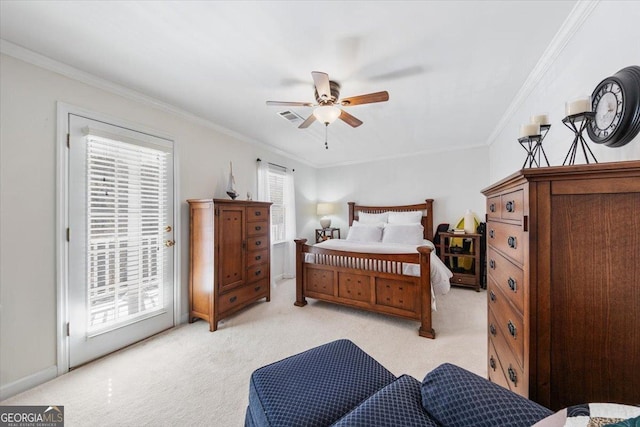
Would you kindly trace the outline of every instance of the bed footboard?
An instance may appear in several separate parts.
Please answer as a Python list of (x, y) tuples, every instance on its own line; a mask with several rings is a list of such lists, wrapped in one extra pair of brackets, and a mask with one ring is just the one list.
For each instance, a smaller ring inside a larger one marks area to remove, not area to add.
[[(306, 239), (297, 239), (296, 244), (296, 298), (295, 305), (301, 307), (307, 304), (306, 297), (340, 304), (376, 312), (420, 321), (419, 336), (435, 338), (435, 333), (432, 327), (430, 268), (430, 248), (422, 245), (415, 254), (371, 254), (324, 249), (308, 245)], [(420, 264), (420, 276), (403, 275), (404, 264)], [(311, 254), (312, 262), (306, 262), (307, 254)]]

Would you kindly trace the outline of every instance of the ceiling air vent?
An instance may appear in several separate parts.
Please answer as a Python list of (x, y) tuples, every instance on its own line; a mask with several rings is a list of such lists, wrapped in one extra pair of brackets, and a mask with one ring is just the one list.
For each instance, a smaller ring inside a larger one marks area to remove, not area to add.
[(292, 111), (286, 110), (287, 111), (278, 112), (278, 115), (294, 124), (294, 125), (298, 125), (304, 121), (304, 119), (296, 113)]

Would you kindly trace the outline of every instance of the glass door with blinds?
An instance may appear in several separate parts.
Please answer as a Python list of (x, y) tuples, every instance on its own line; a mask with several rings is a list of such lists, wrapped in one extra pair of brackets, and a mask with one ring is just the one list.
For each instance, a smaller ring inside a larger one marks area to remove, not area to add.
[(165, 139), (113, 125), (69, 114), (69, 284), (68, 289), (69, 329), (69, 366), (75, 367), (173, 326), (174, 322), (173, 179), (173, 142)]

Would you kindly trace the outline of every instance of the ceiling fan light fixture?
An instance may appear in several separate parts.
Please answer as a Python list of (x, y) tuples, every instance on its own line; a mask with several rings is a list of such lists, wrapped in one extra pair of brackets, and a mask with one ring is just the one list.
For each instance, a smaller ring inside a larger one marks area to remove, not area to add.
[(314, 117), (315, 116), (317, 120), (326, 125), (330, 124), (336, 120), (340, 116), (341, 112), (339, 108), (332, 105), (325, 105), (317, 107), (313, 112)]

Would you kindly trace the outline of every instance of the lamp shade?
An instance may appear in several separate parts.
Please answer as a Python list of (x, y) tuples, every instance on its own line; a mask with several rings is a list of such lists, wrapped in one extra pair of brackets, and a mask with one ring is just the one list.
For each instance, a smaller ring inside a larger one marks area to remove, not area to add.
[(332, 203), (318, 203), (317, 206), (317, 215), (319, 216), (323, 216), (332, 214), (334, 212), (333, 205)]
[(324, 124), (329, 124), (335, 121), (339, 117), (341, 113), (340, 109), (332, 105), (326, 105), (317, 107), (313, 112), (313, 116), (314, 115), (316, 119)]

